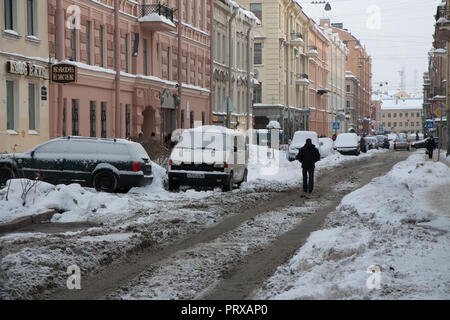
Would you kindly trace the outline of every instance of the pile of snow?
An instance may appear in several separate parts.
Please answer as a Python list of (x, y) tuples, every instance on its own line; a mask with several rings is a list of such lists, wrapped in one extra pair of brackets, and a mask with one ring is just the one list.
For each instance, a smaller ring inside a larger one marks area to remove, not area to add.
[(332, 213), (327, 219), (325, 229), (312, 233), (306, 243), (288, 263), (278, 268), (276, 274), (268, 280), (256, 294), (256, 298), (277, 299), (450, 299), (450, 293), (450, 199), (448, 195), (450, 191), (450, 168), (444, 164), (430, 161), (424, 161), (423, 154), (413, 154), (405, 161), (399, 163), (386, 175), (375, 179), (367, 185), (344, 197), (336, 212)]
[[(56, 210), (64, 211), (63, 213), (54, 215), (51, 222), (100, 222), (104, 223), (116, 221), (127, 217), (133, 212), (132, 208), (138, 206), (135, 196), (131, 190), (129, 194), (113, 194), (98, 192), (91, 188), (86, 188), (82, 187), (78, 184), (62, 185), (53, 185), (48, 183), (31, 181), (27, 179), (13, 179), (8, 182), (6, 187), (0, 190), (0, 222), (7, 222), (25, 216)], [(152, 162), (152, 169), (154, 178), (152, 184), (144, 188), (137, 188), (131, 189), (152, 194), (165, 192), (164, 185), (167, 178), (165, 169)], [(31, 185), (32, 187), (25, 197), (21, 196), (26, 185)]]

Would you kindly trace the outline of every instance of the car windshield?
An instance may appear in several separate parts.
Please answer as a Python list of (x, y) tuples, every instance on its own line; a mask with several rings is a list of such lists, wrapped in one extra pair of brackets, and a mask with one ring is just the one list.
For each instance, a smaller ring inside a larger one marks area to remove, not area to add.
[(206, 150), (225, 151), (231, 147), (231, 136), (225, 134), (220, 132), (211, 132), (189, 131), (185, 131), (182, 135), (176, 148), (186, 149), (201, 150)]

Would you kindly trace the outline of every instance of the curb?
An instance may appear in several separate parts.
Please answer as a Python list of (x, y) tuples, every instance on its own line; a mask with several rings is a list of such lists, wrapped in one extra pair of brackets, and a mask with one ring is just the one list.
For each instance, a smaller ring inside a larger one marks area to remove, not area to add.
[(51, 219), (53, 215), (59, 213), (57, 210), (53, 210), (55, 211), (51, 211), (39, 214), (21, 217), (12, 221), (5, 223), (0, 223), (0, 233), (5, 233), (13, 231), (27, 226), (33, 224), (39, 224), (44, 221)]

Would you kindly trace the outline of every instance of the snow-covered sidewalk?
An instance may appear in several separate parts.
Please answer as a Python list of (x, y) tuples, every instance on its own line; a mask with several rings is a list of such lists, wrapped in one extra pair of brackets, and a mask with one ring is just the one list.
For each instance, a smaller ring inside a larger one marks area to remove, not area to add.
[(278, 268), (276, 273), (255, 293), (255, 298), (264, 299), (450, 299), (450, 168), (443, 163), (425, 160), (422, 153), (416, 152), (406, 160), (395, 165), (391, 171), (345, 197), (335, 212), (329, 215), (323, 229), (312, 233), (306, 243), (289, 262)]

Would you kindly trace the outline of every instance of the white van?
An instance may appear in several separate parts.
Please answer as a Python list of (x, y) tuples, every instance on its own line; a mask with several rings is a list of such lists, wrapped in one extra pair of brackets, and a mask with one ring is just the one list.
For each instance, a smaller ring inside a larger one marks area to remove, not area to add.
[(248, 141), (241, 132), (218, 126), (202, 126), (197, 128), (184, 130), (178, 143), (173, 150), (169, 159), (169, 169), (168, 173), (169, 185), (169, 190), (176, 190), (182, 185), (186, 185), (198, 188), (221, 186), (224, 191), (229, 191), (233, 189), (234, 183), (239, 185), (243, 182), (247, 181), (248, 172), (247, 167), (249, 154)]
[(345, 155), (346, 154), (350, 154), (359, 155), (360, 153), (360, 139), (357, 135), (356, 133), (342, 133), (337, 136), (335, 143), (335, 149), (340, 153)]
[(312, 144), (319, 150), (320, 146), (319, 139), (317, 133), (313, 131), (296, 131), (292, 140), (288, 147), (287, 158), (290, 162), (295, 160), (300, 148), (302, 148), (305, 144), (307, 139), (309, 138), (312, 140)]

